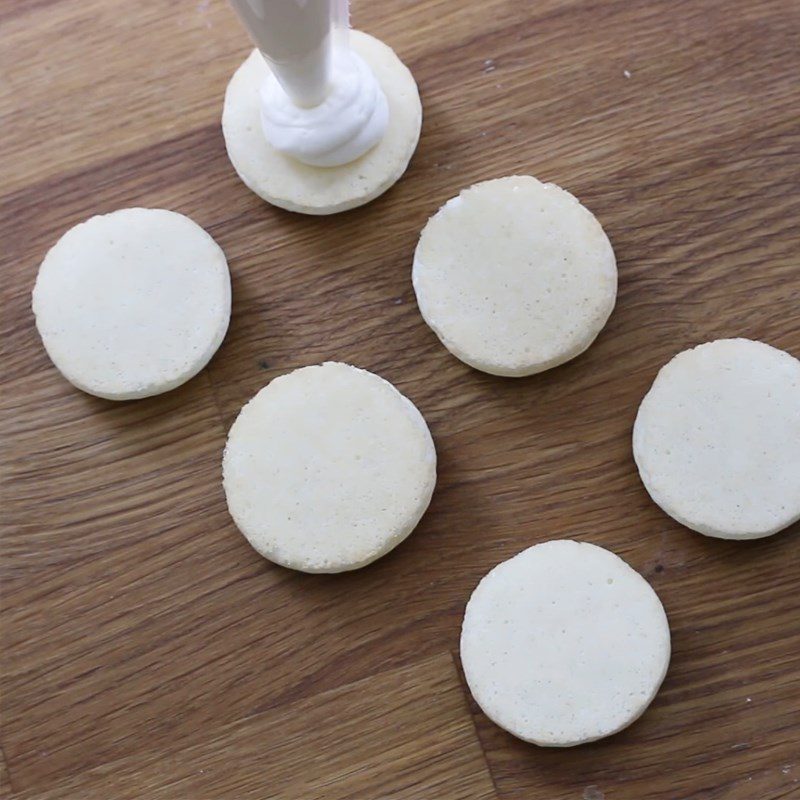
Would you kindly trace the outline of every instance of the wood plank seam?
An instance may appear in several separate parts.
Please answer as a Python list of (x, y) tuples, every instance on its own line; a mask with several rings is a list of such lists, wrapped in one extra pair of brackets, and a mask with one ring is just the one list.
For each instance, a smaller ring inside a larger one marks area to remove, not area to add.
[(171, 178), (176, 181), (195, 173), (199, 161), (206, 161), (205, 157), (198, 154), (198, 150), (209, 147), (213, 141), (214, 149), (225, 151), (219, 122), (215, 121), (162, 140), (114, 156), (106, 160), (80, 167), (72, 171), (45, 178), (38, 182), (0, 195), (4, 208), (3, 219), (9, 227), (0, 229), (2, 233), (10, 235), (14, 232), (18, 214), (29, 211), (42, 202), (42, 197), (47, 197), (49, 203), (69, 197), (76, 190), (83, 187), (90, 188), (114, 179), (118, 180), (133, 174), (144, 182), (139, 191), (146, 191), (147, 187), (163, 186), (165, 166), (175, 169), (178, 173)]
[[(9, 763), (6, 757), (3, 744), (0, 741), (0, 777), (4, 775), (8, 786), (8, 795), (15, 795), (14, 785), (9, 767)], [(0, 792), (5, 792), (4, 786), (0, 785)]]
[(471, 694), (461, 665), (459, 653), (453, 649), (449, 651), (452, 660), (454, 669), (460, 682), (463, 694), (463, 701), (465, 712), (469, 717), (476, 740), (479, 744), (485, 766), (488, 773), (491, 779), (496, 798), (501, 798), (497, 780), (488, 757), (471, 705)]

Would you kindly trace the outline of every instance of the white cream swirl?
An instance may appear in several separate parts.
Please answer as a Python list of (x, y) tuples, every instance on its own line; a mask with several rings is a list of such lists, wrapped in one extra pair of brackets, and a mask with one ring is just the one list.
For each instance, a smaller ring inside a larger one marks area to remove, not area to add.
[(389, 115), (387, 99), (372, 70), (360, 56), (346, 48), (335, 48), (331, 72), (331, 86), (324, 101), (311, 109), (296, 106), (272, 73), (264, 83), (260, 91), (262, 128), (267, 141), (277, 150), (306, 164), (317, 167), (335, 167), (354, 161), (374, 147), (383, 137), (387, 128)]

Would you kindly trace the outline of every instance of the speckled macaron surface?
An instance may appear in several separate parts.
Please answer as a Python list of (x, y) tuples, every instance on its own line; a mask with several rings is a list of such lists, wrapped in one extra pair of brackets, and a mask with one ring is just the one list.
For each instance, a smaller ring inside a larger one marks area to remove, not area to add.
[(800, 519), (800, 361), (788, 353), (761, 342), (740, 338), (712, 341), (678, 354), (662, 368), (640, 406), (633, 431), (633, 451), (642, 481), (654, 501), (681, 524), (708, 536), (730, 539), (752, 539), (772, 535)]
[(540, 372), (570, 360), (588, 348), (608, 320), (615, 304), (617, 284), (616, 262), (611, 243), (594, 215), (568, 192), (554, 184), (543, 183), (530, 176), (512, 176), (475, 184), (447, 202), (425, 225), (416, 248), (411, 275), (421, 315), (451, 353), (476, 369), (502, 376), (518, 377)]
[(182, 214), (162, 209), (129, 208), (93, 217), (67, 231), (49, 251), (40, 267), (31, 300), (38, 330), (50, 358), (65, 378), (83, 391), (106, 399), (125, 400), (146, 397), (173, 389), (193, 377), (207, 364), (222, 342), (228, 327), (231, 307), (230, 277), (224, 252), (204, 229)]
[(305, 367), (273, 380), (244, 406), (230, 430), (223, 458), (223, 483), (230, 513), (239, 529), (258, 552), (275, 563), (304, 572), (339, 572), (364, 566), (393, 549), (412, 532), (429, 504), (436, 480), (436, 452), (428, 427), (418, 409), (392, 385), (373, 373), (342, 363), (330, 362), (321, 365)]
[(493, 568), (479, 583), (466, 606), (461, 635), (461, 659), (466, 679), (474, 699), (491, 720), (520, 739), (543, 746), (570, 746), (596, 740), (622, 730), (639, 717), (651, 702), (665, 677), (671, 651), (668, 621), (661, 602), (647, 581), (615, 554), (592, 544), (567, 540), (555, 540), (533, 546)]

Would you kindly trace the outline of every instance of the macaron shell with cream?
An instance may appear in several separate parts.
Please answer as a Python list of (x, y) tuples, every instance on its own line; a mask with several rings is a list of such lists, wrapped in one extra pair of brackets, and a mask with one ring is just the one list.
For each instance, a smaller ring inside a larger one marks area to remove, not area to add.
[(418, 90), (412, 74), (388, 45), (365, 33), (354, 30), (349, 35), (350, 46), (373, 70), (386, 96), (389, 107), (389, 122), (385, 136), (373, 149), (351, 163), (336, 167), (313, 167), (277, 152), (266, 142), (261, 125), (260, 89), (268, 73), (268, 67), (258, 51), (254, 50), (233, 76), (227, 88), (222, 119), (223, 132), (229, 157), (240, 178), (249, 188), (269, 203), (291, 211), (315, 215), (331, 214), (357, 207), (369, 202), (387, 190), (403, 175), (416, 148), (421, 129), (422, 108)]

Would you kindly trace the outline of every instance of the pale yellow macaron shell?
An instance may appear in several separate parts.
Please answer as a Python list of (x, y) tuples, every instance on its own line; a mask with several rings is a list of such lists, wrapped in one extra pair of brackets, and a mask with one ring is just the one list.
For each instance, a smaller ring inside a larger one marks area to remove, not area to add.
[(689, 528), (709, 536), (730, 539), (753, 539), (769, 536), (800, 520), (800, 361), (788, 353), (761, 342), (740, 338), (713, 341), (678, 354), (662, 368), (639, 408), (633, 432), (633, 451), (642, 481), (654, 501), (669, 515)]
[(640, 716), (653, 699), (666, 674), (671, 652), (669, 626), (662, 604), (648, 582), (616, 555), (593, 544), (557, 539), (533, 546), (495, 567), (481, 581), (467, 604), (461, 633), (461, 658), (468, 686), (475, 700), (491, 720), (520, 739), (543, 746), (570, 746), (593, 741), (620, 731)]
[(221, 343), (228, 327), (231, 307), (230, 277), (224, 253), (205, 230), (184, 215), (164, 209), (129, 208), (93, 217), (67, 231), (50, 250), (41, 264), (32, 296), (32, 307), (43, 343), (54, 364), (71, 383), (90, 394), (113, 400), (136, 399), (166, 392), (189, 380), (207, 364)]
[(393, 386), (375, 374), (341, 363), (329, 362), (322, 365), (306, 367), (273, 380), (242, 409), (229, 433), (223, 461), (223, 482), (230, 513), (242, 533), (259, 553), (280, 565), (307, 572), (337, 572), (362, 567), (391, 550), (412, 532), (429, 504), (436, 480), (436, 453), (428, 427), (416, 407)]
[(533, 374), (554, 367), (580, 354), (593, 342), (615, 307), (617, 274), (614, 251), (598, 220), (573, 196), (554, 184), (545, 184), (530, 176), (514, 176), (478, 183), (446, 203), (426, 224), (416, 249), (412, 277), (421, 315), (451, 353), (474, 368), (493, 374), (514, 377)]

